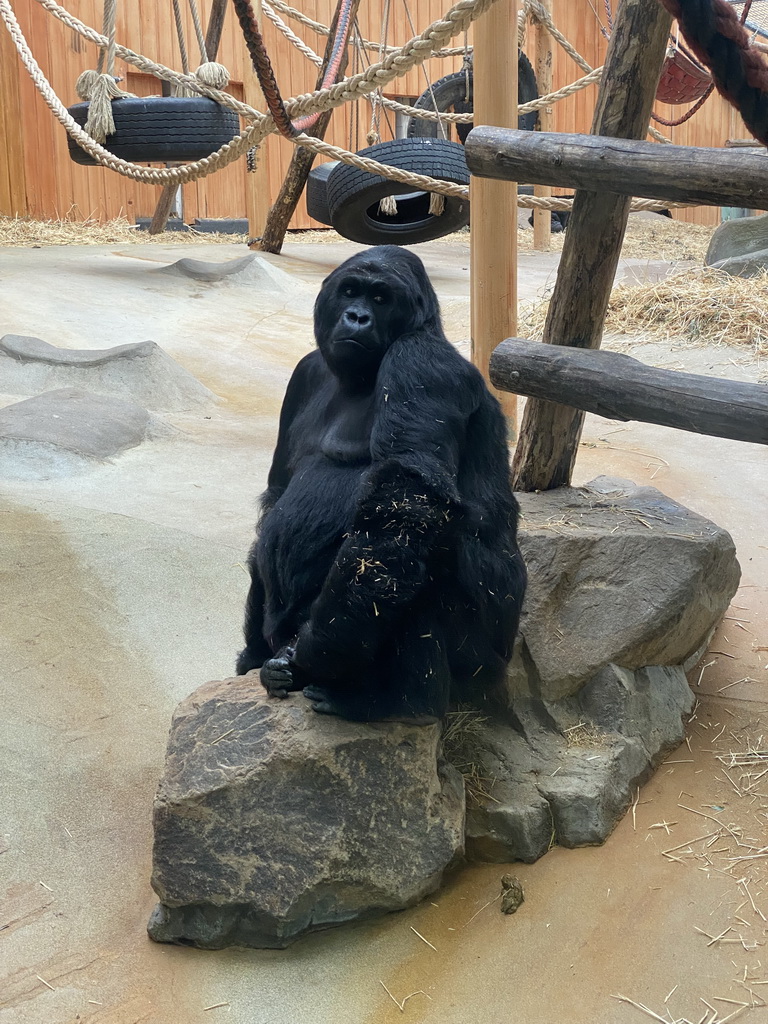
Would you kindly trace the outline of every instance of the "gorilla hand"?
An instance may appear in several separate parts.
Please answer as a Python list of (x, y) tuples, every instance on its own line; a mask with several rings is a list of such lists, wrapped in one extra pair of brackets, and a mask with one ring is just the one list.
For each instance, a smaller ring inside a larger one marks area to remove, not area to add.
[(303, 684), (295, 679), (292, 668), (292, 660), (295, 652), (293, 647), (285, 646), (263, 664), (260, 671), (260, 680), (269, 695), (273, 697), (286, 698), (290, 692), (302, 689)]

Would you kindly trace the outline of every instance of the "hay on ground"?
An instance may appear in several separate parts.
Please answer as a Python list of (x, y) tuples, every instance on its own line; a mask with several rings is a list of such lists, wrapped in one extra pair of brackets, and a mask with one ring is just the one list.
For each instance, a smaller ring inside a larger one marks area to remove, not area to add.
[[(711, 268), (697, 268), (669, 276), (663, 281), (639, 286), (619, 285), (613, 289), (604, 327), (607, 333), (628, 334), (651, 333), (663, 339), (680, 339), (694, 344), (739, 345), (751, 349), (755, 355), (768, 355), (768, 271), (750, 279), (735, 277)], [(521, 333), (534, 338), (541, 338), (549, 303), (548, 299), (528, 307), (521, 318)]]

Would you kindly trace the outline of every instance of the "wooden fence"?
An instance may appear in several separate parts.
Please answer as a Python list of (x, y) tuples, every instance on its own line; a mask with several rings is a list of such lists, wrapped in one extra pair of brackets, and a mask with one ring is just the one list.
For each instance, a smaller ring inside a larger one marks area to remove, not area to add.
[[(92, 217), (102, 221), (124, 214), (129, 220), (152, 215), (160, 190), (155, 186), (138, 184), (105, 169), (77, 166), (68, 157), (66, 134), (35, 90), (4, 27), (0, 24), (0, 214), (35, 218)], [(97, 49), (53, 18), (34, 0), (14, 0), (15, 11), (35, 57), (63, 102), (76, 103), (74, 84), (81, 70), (96, 66)], [(126, 0), (118, 6), (117, 41), (172, 67), (181, 68), (170, 0)], [(183, 219), (246, 217), (249, 182), (243, 159), (211, 177), (182, 186)], [(660, 129), (678, 145), (723, 146), (727, 138), (748, 135), (738, 114), (715, 94), (693, 118), (680, 127)], [(593, 67), (602, 63), (607, 45), (594, 11), (603, 7), (584, 0), (553, 0), (553, 18), (558, 27)], [(318, 70), (267, 21), (264, 34), (283, 94), (296, 95), (313, 89)], [(231, 92), (261, 110), (264, 104), (232, 12), (228, 11), (218, 59), (227, 66), (232, 77)], [(418, 32), (440, 16), (451, 0), (393, 0), (386, 42), (398, 45), (412, 36), (409, 15)], [(330, 142), (356, 150), (365, 147), (372, 112), (366, 99), (336, 110), (327, 137)], [(556, 104), (553, 131), (588, 132), (597, 90), (593, 85)], [(386, 94), (397, 98), (418, 96), (430, 82), (461, 67), (461, 58), (433, 59), (390, 85)], [(260, 160), (265, 161), (269, 198), (276, 196), (293, 148), (289, 141), (272, 136), (262, 146)], [(359, 22), (364, 36), (377, 41), (381, 38), (384, 0), (368, 0), (361, 7)], [(126, 89), (140, 95), (159, 94), (159, 82), (118, 60), (117, 73), (124, 76)], [(584, 74), (555, 43), (554, 50), (554, 88), (560, 88)], [(66, 7), (88, 25), (101, 28), (101, 0), (68, 0)], [(295, 0), (295, 5), (314, 20), (329, 24), (334, 0)], [(719, 208), (704, 208), (676, 211), (676, 218), (705, 225), (719, 223)], [(314, 49), (322, 52), (323, 40), (310, 30), (291, 22), (291, 27)], [(290, 226), (296, 228), (314, 227), (302, 202)], [(393, 138), (396, 119), (390, 114), (381, 117), (381, 139)], [(365, 66), (376, 55), (351, 53), (350, 74)], [(687, 108), (657, 105), (658, 114), (672, 120)], [(188, 23), (187, 39), (193, 63), (194, 33)], [(529, 31), (525, 49), (533, 56), (533, 31)], [(206, 18), (211, 0), (199, 0)]]

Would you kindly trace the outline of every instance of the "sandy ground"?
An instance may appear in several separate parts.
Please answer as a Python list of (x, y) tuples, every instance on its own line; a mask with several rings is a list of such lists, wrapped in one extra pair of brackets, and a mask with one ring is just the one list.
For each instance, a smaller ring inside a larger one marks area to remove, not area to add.
[[(402, 1020), (435, 1024), (525, 1023), (618, 1024), (651, 1018), (620, 995), (673, 1020), (766, 1020), (768, 916), (768, 775), (761, 781), (759, 751), (766, 760), (768, 649), (768, 465), (765, 448), (637, 424), (615, 424), (588, 417), (575, 483), (606, 473), (651, 483), (732, 531), (743, 570), (742, 586), (702, 665), (691, 676), (699, 701), (685, 743), (638, 794), (636, 805), (602, 848), (555, 849), (533, 866), (515, 865), (527, 899), (512, 918), (498, 913), (500, 866), (473, 866), (461, 872), (432, 902), (383, 920), (313, 936), (282, 952), (231, 950), (214, 953), (153, 945), (144, 932), (150, 910), (151, 806), (174, 704), (204, 681), (231, 674), (247, 584), (243, 564), (274, 441), (282, 392), (295, 361), (312, 346), (310, 308), (321, 278), (358, 246), (288, 243), (283, 256), (269, 258), (296, 281), (290, 296), (231, 284), (200, 284), (160, 272), (183, 255), (220, 262), (244, 255), (237, 245), (0, 249), (0, 333), (31, 334), (63, 347), (98, 348), (152, 338), (223, 400), (199, 412), (163, 416), (178, 432), (169, 440), (143, 445), (85, 474), (38, 481), (5, 480), (1, 496), (0, 676), (3, 683), (0, 856), (0, 1024), (216, 1024), (382, 1024)], [(706, 349), (625, 337), (620, 345), (650, 363), (754, 381), (766, 372), (743, 348)], [(419, 246), (443, 304), (449, 337), (467, 351), (469, 248), (455, 242)], [(521, 256), (521, 297), (533, 298), (554, 279), (557, 253)], [(654, 277), (660, 266), (637, 260), (622, 263), (619, 274)]]

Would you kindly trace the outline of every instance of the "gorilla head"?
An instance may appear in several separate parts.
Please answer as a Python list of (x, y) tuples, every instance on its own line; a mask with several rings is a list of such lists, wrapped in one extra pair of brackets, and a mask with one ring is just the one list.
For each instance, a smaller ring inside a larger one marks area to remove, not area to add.
[(432, 325), (437, 326), (440, 318), (438, 300), (421, 261), (417, 256), (397, 246), (388, 245), (367, 250), (348, 259), (326, 278), (315, 305), (314, 326), (317, 344), (330, 369), (340, 379), (370, 380), (376, 373), (384, 355), (395, 339)]

